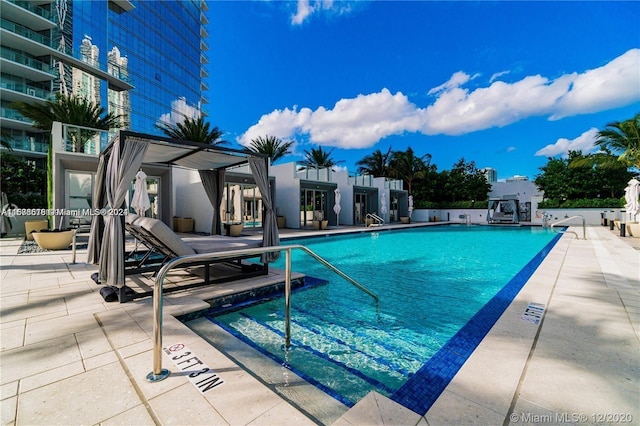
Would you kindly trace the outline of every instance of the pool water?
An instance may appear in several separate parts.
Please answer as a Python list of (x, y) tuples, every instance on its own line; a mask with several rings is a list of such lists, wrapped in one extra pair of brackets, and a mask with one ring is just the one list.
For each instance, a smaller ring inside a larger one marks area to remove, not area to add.
[[(348, 406), (352, 406), (372, 390), (392, 398), (417, 412), (426, 409), (425, 401), (411, 402), (416, 398), (411, 387), (424, 387), (417, 378), (425, 377), (425, 366), (442, 356), (443, 347), (451, 345), (462, 329), (475, 321), (481, 322), (472, 351), (529, 276), (513, 281), (519, 272), (532, 267), (530, 261), (551, 248), (557, 234), (538, 228), (498, 228), (486, 226), (440, 226), (295, 240), (295, 244), (305, 245), (378, 295), (380, 299), (379, 310), (371, 297), (331, 272), (301, 251), (293, 251), (291, 269), (328, 282), (292, 295), (291, 351), (284, 351), (284, 300), (276, 299), (208, 318)], [(499, 302), (501, 311), (478, 319), (496, 299), (496, 295), (508, 288), (510, 292), (507, 302)], [(284, 260), (280, 260), (274, 267), (284, 267)], [(444, 375), (453, 377), (455, 371)]]

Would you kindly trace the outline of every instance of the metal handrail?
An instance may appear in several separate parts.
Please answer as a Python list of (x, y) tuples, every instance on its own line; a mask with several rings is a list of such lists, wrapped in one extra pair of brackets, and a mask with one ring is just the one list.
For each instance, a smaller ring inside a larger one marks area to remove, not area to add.
[(377, 221), (377, 225), (384, 225), (385, 222), (384, 219), (377, 215), (373, 213), (369, 213), (365, 216), (365, 220), (366, 218), (370, 218), (376, 221)]
[[(583, 235), (583, 239), (586, 240), (586, 226), (585, 221), (586, 223), (584, 216), (580, 215), (576, 215), (574, 216), (565, 218), (559, 221), (552, 224), (551, 224), (550, 228), (553, 230), (554, 226), (567, 221), (577, 218), (581, 218), (582, 220)], [(576, 237), (576, 239), (580, 239), (577, 233), (573, 231), (563, 231), (560, 233), (573, 233)]]
[(163, 283), (168, 272), (179, 265), (210, 261), (248, 255), (256, 255), (268, 253), (285, 251), (286, 255), (285, 260), (285, 347), (290, 348), (290, 318), (291, 276), (291, 251), (296, 248), (304, 251), (315, 259), (350, 283), (376, 300), (376, 306), (379, 310), (379, 300), (378, 296), (340, 270), (308, 248), (301, 245), (288, 245), (286, 246), (279, 246), (263, 247), (233, 250), (222, 252), (190, 255), (177, 257), (171, 260), (161, 268), (157, 275), (154, 287), (153, 300), (154, 323), (153, 340), (153, 371), (147, 375), (147, 380), (151, 382), (161, 381), (171, 373), (166, 369), (162, 369), (162, 335)]

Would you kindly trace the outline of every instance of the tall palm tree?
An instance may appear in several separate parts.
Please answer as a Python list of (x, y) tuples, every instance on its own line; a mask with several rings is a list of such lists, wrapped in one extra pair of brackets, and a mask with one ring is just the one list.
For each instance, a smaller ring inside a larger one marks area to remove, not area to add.
[(392, 152), (390, 147), (386, 153), (382, 153), (379, 149), (357, 161), (358, 171), (361, 174), (367, 174), (376, 177), (388, 177), (390, 172), (389, 167)]
[[(78, 96), (67, 96), (57, 93), (55, 99), (50, 99), (42, 103), (35, 103), (15, 102), (9, 105), (26, 118), (33, 121), (33, 126), (42, 130), (51, 131), (52, 123), (56, 121), (73, 125), (96, 129), (107, 130), (129, 124), (122, 122), (124, 116), (108, 112), (101, 106)], [(84, 152), (85, 145), (97, 132), (86, 129), (77, 129), (72, 133), (67, 134), (72, 140), (75, 152)]]
[(331, 156), (331, 155), (335, 148), (333, 148), (327, 151), (323, 149), (321, 145), (317, 148), (311, 148), (311, 151), (305, 150), (303, 151), (305, 158), (303, 164), (308, 167), (318, 167), (316, 168), (324, 167), (331, 168), (344, 162), (344, 160), (335, 161)]
[(274, 136), (267, 135), (265, 138), (261, 136), (251, 140), (251, 145), (247, 148), (251, 151), (268, 155), (272, 164), (284, 156), (292, 152), (288, 149), (295, 143), (292, 141), (283, 141)]
[(393, 152), (390, 162), (390, 174), (395, 177), (401, 179), (406, 183), (409, 194), (412, 194), (412, 184), (414, 179), (422, 177), (426, 172), (427, 167), (430, 163), (431, 159), (431, 154), (426, 154), (420, 157), (416, 156), (412, 148), (408, 147), (406, 151), (402, 152), (402, 151)]
[(163, 122), (156, 123), (156, 127), (160, 130), (167, 136), (172, 138), (213, 145), (225, 145), (229, 142), (221, 139), (223, 133), (217, 126), (211, 127), (210, 123), (204, 121), (203, 116), (196, 118), (187, 118), (181, 123), (170, 124)]
[(617, 121), (607, 124), (604, 130), (599, 131), (596, 138), (595, 144), (601, 148), (602, 152), (576, 159), (570, 163), (570, 167), (580, 167), (597, 165), (604, 168), (616, 168), (622, 165), (627, 168), (635, 168), (640, 170), (640, 113), (637, 113), (633, 118), (620, 122)]

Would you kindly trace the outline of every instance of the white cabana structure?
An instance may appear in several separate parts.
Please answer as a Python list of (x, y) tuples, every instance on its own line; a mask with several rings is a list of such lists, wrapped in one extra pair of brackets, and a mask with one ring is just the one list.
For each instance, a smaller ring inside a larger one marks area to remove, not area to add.
[[(119, 209), (126, 208), (125, 198), (130, 185), (143, 163), (149, 163), (178, 166), (198, 170), (205, 190), (214, 211), (211, 234), (222, 234), (222, 222), (220, 213), (226, 168), (248, 163), (257, 185), (262, 192), (264, 211), (263, 236), (263, 246), (279, 246), (279, 237), (268, 178), (268, 158), (264, 155), (203, 144), (154, 136), (126, 131), (121, 131), (109, 144), (100, 156), (92, 202), (93, 209), (103, 209), (107, 214), (93, 218), (88, 250), (88, 262), (99, 264), (98, 281), (103, 284), (121, 288), (125, 285), (124, 215), (118, 214)], [(262, 256), (262, 262), (269, 262), (278, 258), (279, 253), (269, 253)]]
[(503, 223), (508, 223), (519, 224), (519, 203), (518, 198), (504, 197), (502, 198), (490, 198), (488, 204), (487, 220), (489, 224)]

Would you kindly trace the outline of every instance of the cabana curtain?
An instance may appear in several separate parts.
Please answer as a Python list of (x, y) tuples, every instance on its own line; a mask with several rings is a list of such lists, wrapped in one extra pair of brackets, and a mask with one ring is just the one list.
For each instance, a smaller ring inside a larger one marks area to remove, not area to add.
[[(102, 237), (104, 226), (104, 221), (101, 215), (96, 215), (92, 217), (91, 226), (91, 231), (88, 243), (88, 263), (97, 264), (100, 256), (100, 248), (102, 241)], [(105, 156), (101, 155), (99, 159), (93, 191), (92, 198), (92, 207), (95, 211), (106, 204), (104, 186), (106, 163), (107, 161)]]
[(222, 222), (219, 212), (224, 190), (225, 178), (225, 169), (218, 169), (216, 170), (199, 170), (200, 176), (203, 186), (213, 208), (213, 216), (210, 234), (212, 235), (222, 235)]
[[(248, 160), (251, 171), (262, 196), (262, 201), (264, 209), (263, 228), (263, 247), (275, 246), (279, 246), (279, 237), (277, 225), (277, 219), (274, 213), (269, 182), (268, 171), (266, 159), (257, 157), (249, 156)], [(279, 258), (280, 252), (264, 253), (261, 258), (261, 262), (272, 262)]]
[[(102, 205), (108, 213), (110, 209), (119, 209), (123, 204), (127, 193), (133, 180), (141, 165), (146, 151), (149, 144), (147, 140), (132, 138), (127, 138), (126, 143), (119, 139), (113, 144), (106, 168), (105, 179), (105, 189), (106, 205)], [(99, 260), (99, 281), (105, 285), (121, 287), (125, 284), (124, 265), (124, 236), (123, 219), (122, 215), (108, 214), (103, 217), (104, 221), (104, 229)]]

